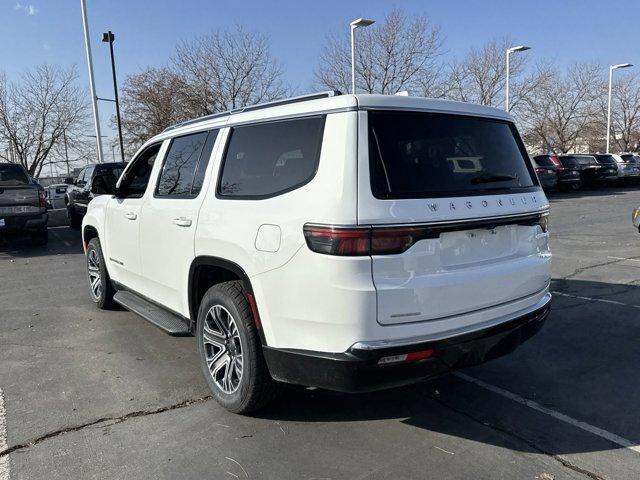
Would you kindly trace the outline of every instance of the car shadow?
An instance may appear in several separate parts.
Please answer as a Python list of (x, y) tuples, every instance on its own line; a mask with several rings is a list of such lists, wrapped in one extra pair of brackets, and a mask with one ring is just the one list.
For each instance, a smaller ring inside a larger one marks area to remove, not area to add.
[(53, 255), (83, 253), (82, 243), (80, 231), (65, 226), (63, 227), (49, 227), (48, 231), (49, 235), (49, 242), (47, 245), (37, 246), (33, 245), (29, 236), (19, 233), (15, 233), (0, 235), (0, 258), (5, 257), (14, 258), (25, 258), (47, 256)]
[[(542, 331), (509, 355), (463, 371), (466, 376), (449, 375), (412, 386), (364, 394), (348, 394), (290, 386), (281, 399), (256, 416), (270, 419), (297, 422), (353, 422), (395, 419), (415, 427), (501, 447), (539, 453), (541, 449), (552, 454), (563, 454), (610, 450), (623, 447), (555, 418), (482, 386), (483, 382), (527, 401), (534, 401), (545, 407), (635, 442), (640, 441), (640, 418), (635, 413), (640, 402), (640, 384), (634, 380), (640, 367), (640, 350), (636, 347), (640, 334), (640, 290), (638, 286), (576, 280), (557, 280), (551, 286), (556, 293), (551, 314)], [(597, 300), (609, 300), (619, 303), (613, 304)], [(481, 382), (469, 381), (469, 376)]]

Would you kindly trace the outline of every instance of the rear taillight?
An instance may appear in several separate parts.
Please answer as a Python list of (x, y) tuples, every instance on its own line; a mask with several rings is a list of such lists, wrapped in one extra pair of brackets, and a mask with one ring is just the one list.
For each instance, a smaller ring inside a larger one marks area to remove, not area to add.
[(331, 255), (346, 256), (358, 256), (392, 254), (397, 254), (405, 251), (418, 241), (429, 237), (431, 231), (426, 227), (379, 227), (345, 228), (325, 226), (304, 225), (304, 233), (308, 246), (312, 251)]
[(548, 230), (549, 217), (548, 213), (546, 213), (541, 215), (539, 219), (538, 224), (541, 228), (543, 232), (547, 232)]
[(432, 357), (434, 353), (434, 349), (426, 350), (397, 355), (382, 357), (378, 360), (378, 365), (391, 365), (401, 363), (408, 363), (421, 361)]
[(39, 198), (39, 206), (42, 208), (46, 208), (46, 200), (45, 195), (43, 190), (39, 190), (38, 194)]

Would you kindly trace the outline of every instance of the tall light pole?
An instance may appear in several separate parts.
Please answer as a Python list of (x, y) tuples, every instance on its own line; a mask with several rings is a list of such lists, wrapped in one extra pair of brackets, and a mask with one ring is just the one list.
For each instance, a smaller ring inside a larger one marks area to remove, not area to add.
[(532, 47), (521, 45), (519, 46), (511, 47), (506, 50), (506, 75), (505, 98), (505, 110), (508, 112), (510, 108), (509, 99), (510, 63), (510, 54), (515, 52), (519, 52), (528, 50)]
[(97, 97), (95, 87), (93, 68), (91, 49), (90, 44), (86, 5), (86, 0), (80, 0), (82, 13), (87, 61), (91, 96), (95, 129), (97, 142), (98, 158), (99, 163), (103, 163), (103, 155), (99, 116), (98, 114)]
[(125, 162), (123, 146), (123, 140), (121, 126), (120, 106), (119, 105), (118, 92), (116, 74), (113, 45), (115, 35), (110, 31), (109, 31), (102, 34), (102, 42), (105, 42), (109, 43), (112, 72), (114, 89), (114, 97), (116, 112), (121, 158), (122, 162)]
[(629, 63), (623, 63), (610, 66), (609, 73), (608, 103), (607, 118), (607, 125), (606, 148), (606, 153), (609, 153), (610, 147), (610, 139), (611, 117), (611, 110), (612, 88), (612, 75), (614, 69), (631, 67), (633, 65)]
[(366, 27), (376, 22), (370, 19), (358, 18), (350, 23), (351, 52), (351, 67), (352, 93), (355, 94), (356, 92), (355, 67), (355, 30), (360, 27)]

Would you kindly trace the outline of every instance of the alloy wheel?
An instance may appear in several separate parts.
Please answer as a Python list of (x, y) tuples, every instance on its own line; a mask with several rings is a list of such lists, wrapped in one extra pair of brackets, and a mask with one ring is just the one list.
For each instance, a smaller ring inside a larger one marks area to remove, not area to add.
[(214, 305), (209, 310), (204, 320), (203, 331), (203, 338), (205, 357), (208, 369), (216, 386), (223, 392), (227, 394), (234, 393), (239, 387), (243, 372), (243, 358), (242, 347), (239, 332), (235, 320), (228, 310), (221, 305)]
[(102, 281), (100, 269), (100, 259), (96, 250), (90, 249), (87, 258), (87, 264), (89, 284), (91, 295), (97, 301), (101, 298), (102, 292)]

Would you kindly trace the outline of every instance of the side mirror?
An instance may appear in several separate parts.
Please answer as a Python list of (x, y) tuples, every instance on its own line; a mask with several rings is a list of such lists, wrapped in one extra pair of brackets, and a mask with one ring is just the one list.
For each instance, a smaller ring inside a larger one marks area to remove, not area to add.
[(64, 183), (68, 185), (73, 185), (74, 183), (74, 179), (71, 177), (68, 177), (64, 178)]
[(91, 187), (91, 192), (98, 195), (107, 194), (114, 194), (116, 190), (115, 186), (116, 180), (113, 174), (106, 174), (102, 175), (97, 175), (93, 180)]

